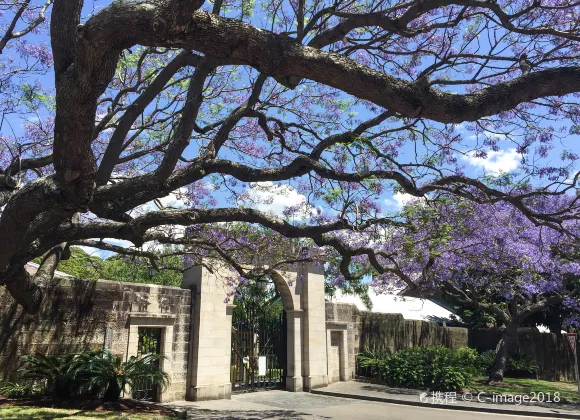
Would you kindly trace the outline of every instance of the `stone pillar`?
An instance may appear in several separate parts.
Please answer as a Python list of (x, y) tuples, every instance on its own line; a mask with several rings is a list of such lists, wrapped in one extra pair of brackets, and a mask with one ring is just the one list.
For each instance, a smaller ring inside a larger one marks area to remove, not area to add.
[(303, 267), (300, 273), (298, 282), (302, 278), (303, 284), (303, 288), (301, 296), (301, 306), (303, 310), (303, 340), (302, 363), (303, 385), (305, 392), (315, 388), (323, 387), (328, 385), (327, 362), (325, 296), (324, 291), (324, 273), (322, 267), (317, 267), (312, 263), (306, 263)]
[(287, 342), (287, 362), (286, 385), (286, 390), (293, 392), (299, 392), (303, 390), (302, 365), (302, 330), (301, 326), (302, 322), (302, 310), (298, 309), (293, 309), (291, 310), (286, 310)]
[(213, 274), (204, 268), (200, 266), (189, 269), (184, 273), (183, 288), (195, 287), (194, 309), (192, 323), (191, 354), (190, 365), (188, 370), (189, 380), (189, 388), (187, 394), (188, 400), (197, 401), (231, 398), (230, 366), (231, 358), (231, 343), (232, 311), (234, 306), (224, 302), (229, 288), (227, 275)]

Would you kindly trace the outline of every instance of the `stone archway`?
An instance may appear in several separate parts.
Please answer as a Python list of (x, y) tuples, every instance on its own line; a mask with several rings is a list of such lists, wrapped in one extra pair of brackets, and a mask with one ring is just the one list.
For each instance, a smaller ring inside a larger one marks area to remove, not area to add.
[[(232, 311), (235, 306), (224, 300), (230, 286), (230, 272), (212, 273), (200, 265), (184, 272), (183, 288), (192, 288), (192, 328), (190, 340), (188, 375), (186, 396), (189, 400), (198, 401), (204, 400), (230, 398), (231, 394), (230, 370)], [(285, 387), (288, 391), (298, 392), (328, 385), (327, 368), (324, 278), (322, 270), (310, 263), (300, 265), (297, 271), (272, 272), (272, 278), (281, 296), (287, 322), (287, 363)]]
[(275, 270), (271, 270), (270, 274), (277, 289), (281, 297), (284, 310), (294, 310), (296, 305), (294, 301), (294, 294), (288, 282), (281, 273)]

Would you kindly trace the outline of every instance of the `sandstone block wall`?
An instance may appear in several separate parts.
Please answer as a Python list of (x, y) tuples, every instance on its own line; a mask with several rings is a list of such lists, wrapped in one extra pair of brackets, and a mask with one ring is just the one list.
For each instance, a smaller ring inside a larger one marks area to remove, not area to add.
[(16, 379), (23, 355), (39, 353), (46, 354), (61, 354), (91, 349), (110, 348), (113, 353), (121, 356), (125, 359), (136, 351), (135, 334), (139, 326), (163, 327), (170, 336), (164, 336), (163, 350), (168, 359), (163, 364), (163, 369), (170, 374), (171, 383), (161, 398), (166, 401), (185, 398), (190, 328), (191, 291), (173, 287), (120, 282), (56, 278), (42, 287), (45, 295), (40, 311), (34, 315), (27, 314), (14, 301), (4, 288), (0, 288), (0, 380)]
[[(356, 358), (358, 355), (360, 347), (360, 327), (361, 313), (355, 305), (343, 303), (326, 302), (326, 319), (327, 325), (334, 323), (346, 323), (347, 347), (347, 380), (354, 379), (356, 371)], [(335, 363), (338, 364), (338, 349), (332, 349), (332, 342), (327, 343), (327, 348), (330, 354), (336, 353)]]
[(400, 314), (380, 313), (373, 313), (365, 311), (359, 311), (356, 305), (345, 303), (326, 302), (326, 314), (327, 324), (340, 323), (346, 323), (348, 358), (348, 379), (354, 378), (356, 374), (356, 359), (360, 351), (366, 348), (395, 351), (406, 348), (419, 346), (423, 347), (441, 345), (452, 348), (468, 346), (468, 330), (464, 328), (448, 327), (443, 327), (434, 322), (407, 320)]
[[(354, 304), (326, 302), (326, 311), (327, 325), (345, 322), (348, 336), (348, 378), (354, 378), (356, 373), (356, 356), (365, 348), (396, 351), (405, 348), (435, 346), (440, 345), (451, 348), (468, 347), (476, 349), (480, 352), (495, 348), (501, 334), (499, 330), (473, 330), (455, 327), (443, 327), (434, 322), (411, 320), (405, 320), (401, 314), (375, 313), (360, 311)], [(538, 379), (558, 381), (575, 381), (573, 356), (568, 348), (565, 336), (534, 331), (519, 331), (517, 340), (513, 347), (533, 359), (539, 367)], [(330, 361), (329, 372), (336, 370), (337, 357), (336, 350), (329, 343), (327, 347)]]

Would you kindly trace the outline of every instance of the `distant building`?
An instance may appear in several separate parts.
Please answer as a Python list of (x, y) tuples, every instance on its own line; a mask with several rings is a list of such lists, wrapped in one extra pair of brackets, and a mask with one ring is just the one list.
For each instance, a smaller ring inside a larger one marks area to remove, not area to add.
[[(25, 268), (29, 274), (34, 275), (35, 275), (39, 268), (39, 264), (31, 262), (28, 262), (25, 266)], [(70, 275), (60, 271), (56, 270), (54, 274), (57, 277), (71, 278), (74, 277)]]
[[(371, 312), (382, 313), (395, 313), (402, 314), (405, 319), (414, 320), (434, 321), (440, 324), (452, 322), (451, 316), (453, 312), (433, 301), (417, 297), (405, 296), (401, 294), (376, 294), (371, 288), (368, 293), (372, 304), (372, 308)], [(362, 301), (360, 297), (352, 295), (345, 295), (338, 289), (333, 296), (328, 298), (329, 301), (335, 302), (355, 304), (359, 310), (366, 311), (368, 310)]]

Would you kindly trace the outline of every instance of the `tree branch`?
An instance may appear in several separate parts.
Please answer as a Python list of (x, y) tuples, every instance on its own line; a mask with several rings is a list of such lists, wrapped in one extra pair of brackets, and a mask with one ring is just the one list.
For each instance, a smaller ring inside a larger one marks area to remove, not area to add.
[[(104, 39), (113, 40), (112, 48), (126, 48), (138, 43), (150, 46), (184, 47), (217, 57), (236, 59), (278, 79), (293, 76), (310, 79), (328, 85), (406, 116), (416, 115), (420, 111), (422, 117), (444, 123), (459, 123), (465, 121), (473, 121), (511, 109), (521, 103), (548, 96), (560, 96), (580, 91), (580, 67), (562, 67), (539, 71), (468, 94), (452, 94), (430, 89), (426, 92), (418, 85), (372, 70), (345, 57), (304, 46), (289, 38), (256, 28), (248, 24), (195, 10), (186, 22), (159, 25), (146, 3), (135, 4), (125, 3), (107, 7), (87, 23), (87, 35), (94, 43)], [(160, 7), (159, 14), (163, 15), (170, 6)]]

